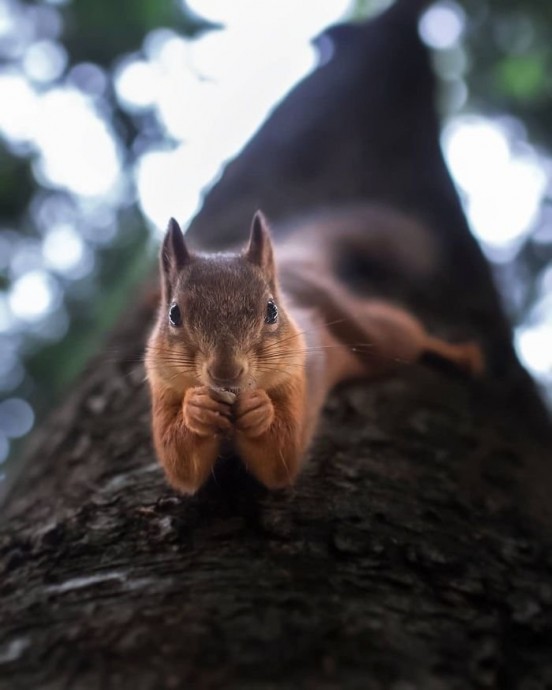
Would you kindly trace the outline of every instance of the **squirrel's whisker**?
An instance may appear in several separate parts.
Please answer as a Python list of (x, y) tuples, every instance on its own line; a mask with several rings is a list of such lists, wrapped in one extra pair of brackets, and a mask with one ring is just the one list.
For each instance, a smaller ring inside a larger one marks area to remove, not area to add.
[(279, 339), (274, 343), (271, 343), (266, 346), (267, 350), (293, 339), (322, 329), (348, 320), (348, 319), (343, 318), (328, 322), (323, 322), (316, 326), (312, 328), (299, 331), (287, 337)]

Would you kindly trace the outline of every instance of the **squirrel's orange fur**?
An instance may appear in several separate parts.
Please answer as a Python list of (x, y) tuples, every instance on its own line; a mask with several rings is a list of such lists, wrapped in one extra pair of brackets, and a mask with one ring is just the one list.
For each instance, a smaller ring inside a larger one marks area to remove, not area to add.
[(480, 373), (483, 364), (479, 348), (473, 343), (451, 344), (429, 335), (419, 321), (407, 311), (384, 301), (357, 298), (338, 282), (324, 262), (311, 260), (316, 253), (314, 244), (306, 262), (290, 243), (277, 263), (283, 286), (279, 283), (271, 237), (264, 217), (258, 212), (254, 218), (248, 247), (243, 253), (204, 255), (189, 253), (177, 223), (172, 219), (161, 251), (162, 297), (158, 320), (147, 347), (146, 366), (152, 401), (152, 424), (155, 449), (170, 484), (182, 493), (192, 494), (209, 478), (223, 442), (230, 441), (247, 468), (264, 485), (272, 489), (292, 485), (300, 470), (327, 394), (339, 382), (356, 377), (374, 377), (392, 372), (401, 363), (414, 363), (425, 353), (435, 354), (469, 373)]

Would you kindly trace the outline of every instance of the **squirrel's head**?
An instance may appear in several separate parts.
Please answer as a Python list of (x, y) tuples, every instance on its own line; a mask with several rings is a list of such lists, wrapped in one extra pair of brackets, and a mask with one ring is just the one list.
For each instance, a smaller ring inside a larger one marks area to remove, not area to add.
[[(257, 212), (253, 218), (248, 245), (242, 253), (205, 255), (189, 252), (182, 231), (175, 220), (171, 218), (161, 251), (160, 264), (162, 283), (162, 301), (155, 336), (150, 343), (149, 357), (155, 361), (156, 369), (165, 381), (175, 388), (188, 385), (204, 385), (236, 391), (251, 386), (264, 386), (282, 379), (294, 364), (289, 352), (296, 344), (296, 331), (282, 306), (278, 288), (272, 243), (267, 223), (262, 213)], [(288, 346), (283, 350), (284, 340)]]

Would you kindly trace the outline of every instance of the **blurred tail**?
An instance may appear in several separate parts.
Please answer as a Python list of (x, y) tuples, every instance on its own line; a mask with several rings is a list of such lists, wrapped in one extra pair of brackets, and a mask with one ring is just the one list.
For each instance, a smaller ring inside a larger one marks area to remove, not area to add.
[(367, 278), (377, 281), (387, 278), (401, 282), (425, 282), (439, 264), (438, 247), (428, 229), (416, 220), (399, 212), (381, 205), (364, 204), (320, 212), (294, 224), (279, 252), (288, 262), (296, 260), (316, 270), (331, 273), (343, 279)]
[(477, 378), (481, 377), (485, 371), (485, 357), (481, 347), (478, 343), (472, 341), (460, 343), (451, 343), (435, 338), (429, 337), (425, 351), (421, 359), (422, 362), (447, 373), (452, 374), (461, 374), (465, 376)]

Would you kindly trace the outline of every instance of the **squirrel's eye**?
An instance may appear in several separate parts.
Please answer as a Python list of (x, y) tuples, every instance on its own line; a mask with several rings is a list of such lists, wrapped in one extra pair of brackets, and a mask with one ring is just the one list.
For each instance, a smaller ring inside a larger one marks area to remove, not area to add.
[(278, 310), (277, 306), (273, 300), (269, 300), (267, 304), (267, 309), (265, 319), (265, 324), (275, 324), (278, 319)]
[(178, 327), (182, 325), (182, 319), (180, 309), (178, 305), (172, 304), (169, 310), (169, 320), (172, 326)]

